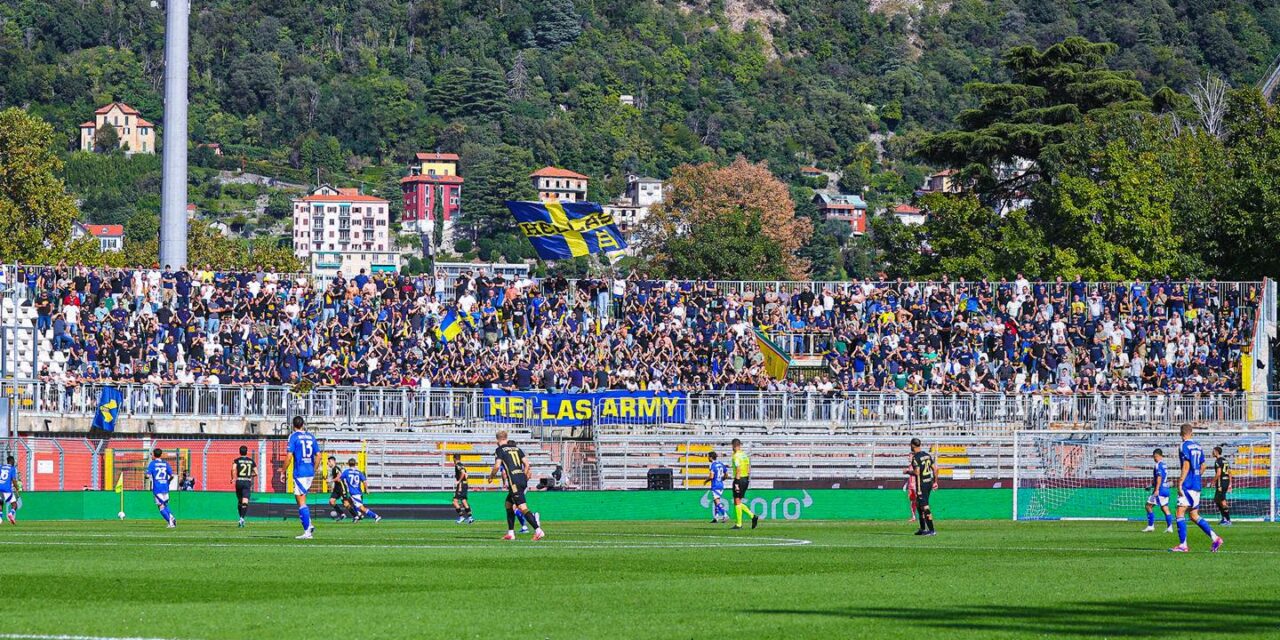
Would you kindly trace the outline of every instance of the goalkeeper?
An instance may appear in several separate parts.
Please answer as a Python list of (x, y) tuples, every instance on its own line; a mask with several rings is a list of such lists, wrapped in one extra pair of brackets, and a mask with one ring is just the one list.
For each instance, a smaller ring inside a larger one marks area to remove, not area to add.
[(1152, 483), (1148, 489), (1150, 493), (1146, 505), (1147, 526), (1141, 532), (1153, 532), (1155, 519), (1154, 508), (1158, 504), (1163, 511), (1166, 524), (1165, 533), (1172, 533), (1173, 518), (1169, 509), (1170, 488), (1168, 482), (1166, 466), (1164, 462), (1162, 449), (1156, 448), (1152, 454), (1154, 465), (1152, 476)]

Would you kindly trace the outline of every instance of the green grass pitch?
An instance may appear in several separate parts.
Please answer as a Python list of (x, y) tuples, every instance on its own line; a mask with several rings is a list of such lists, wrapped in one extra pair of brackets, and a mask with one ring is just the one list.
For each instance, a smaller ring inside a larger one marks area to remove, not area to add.
[(256, 521), (243, 530), (226, 523), (184, 522), (170, 532), (157, 517), (115, 522), (33, 522), (0, 528), (0, 638), (56, 637), (209, 639), (444, 638), (1015, 638), (1057, 636), (1083, 638), (1280, 637), (1280, 529), (1268, 523), (1243, 523), (1224, 530), (1225, 549), (1212, 555), (1202, 532), (1191, 530), (1191, 554), (1167, 554), (1175, 535), (1139, 533), (1139, 523), (1057, 522), (939, 522), (940, 536), (918, 539), (909, 523), (764, 522), (758, 530), (737, 532), (706, 523), (546, 523), (547, 540), (502, 542), (500, 526), (430, 522), (334, 523), (320, 519), (314, 541), (295, 541), (297, 522)]

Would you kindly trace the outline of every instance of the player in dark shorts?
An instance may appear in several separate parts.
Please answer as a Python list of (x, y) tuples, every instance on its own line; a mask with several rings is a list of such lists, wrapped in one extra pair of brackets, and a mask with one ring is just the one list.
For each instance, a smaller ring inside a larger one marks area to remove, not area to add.
[(526, 502), (525, 493), (529, 482), (530, 470), (527, 458), (522, 450), (508, 439), (507, 431), (497, 431), (496, 436), (497, 448), (495, 452), (495, 461), (489, 476), (491, 481), (501, 472), (508, 488), (508, 494), (505, 503), (508, 526), (508, 531), (503, 540), (515, 540), (515, 511), (519, 510), (534, 528), (533, 540), (541, 540), (545, 535), (539, 524), (537, 515), (530, 510)]
[(1215, 458), (1215, 503), (1219, 510), (1221, 518), (1219, 524), (1226, 526), (1231, 526), (1230, 508), (1228, 502), (1228, 494), (1230, 490), (1231, 478), (1230, 464), (1223, 454), (1223, 446), (1214, 446), (1213, 451)]
[[(345, 484), (341, 479), (342, 469), (333, 455), (327, 457), (328, 479), (331, 489), (329, 500), (331, 518), (336, 521), (345, 520), (348, 503)], [(352, 518), (355, 514), (353, 509)]]
[(914, 438), (910, 441), (912, 477), (916, 487), (916, 507), (918, 516), (919, 528), (915, 535), (928, 536), (936, 535), (933, 519), (929, 502), (931, 491), (936, 487), (936, 472), (934, 458), (927, 452), (922, 450), (922, 444), (919, 438)]
[(460, 455), (454, 453), (452, 457), (454, 465), (455, 479), (455, 490), (452, 503), (458, 516), (457, 523), (473, 524), (474, 520), (468, 500), (469, 484), (469, 477), (466, 468), (461, 464)]
[(240, 456), (233, 460), (233, 476), (239, 516), (238, 527), (243, 528), (244, 526), (252, 488), (252, 484), (257, 475), (255, 461), (248, 456), (248, 446), (240, 446), (239, 451)]

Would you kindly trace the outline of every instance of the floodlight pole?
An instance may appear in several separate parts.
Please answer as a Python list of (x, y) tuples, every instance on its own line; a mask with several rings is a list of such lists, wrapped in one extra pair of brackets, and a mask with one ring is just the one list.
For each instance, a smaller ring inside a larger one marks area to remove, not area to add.
[(159, 253), (160, 264), (177, 268), (187, 266), (187, 168), (188, 124), (189, 0), (166, 0), (164, 126), (162, 196)]

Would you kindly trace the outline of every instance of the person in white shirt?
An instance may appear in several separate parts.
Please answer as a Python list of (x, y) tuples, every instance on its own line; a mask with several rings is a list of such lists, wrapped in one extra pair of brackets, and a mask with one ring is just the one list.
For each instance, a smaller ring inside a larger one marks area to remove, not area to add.
[(474, 310), (477, 300), (468, 292), (459, 298), (457, 302), (460, 313), (469, 314)]
[(1065, 344), (1066, 342), (1065, 331), (1066, 327), (1065, 323), (1060, 316), (1055, 316), (1053, 322), (1050, 327), (1052, 338), (1054, 344)]

